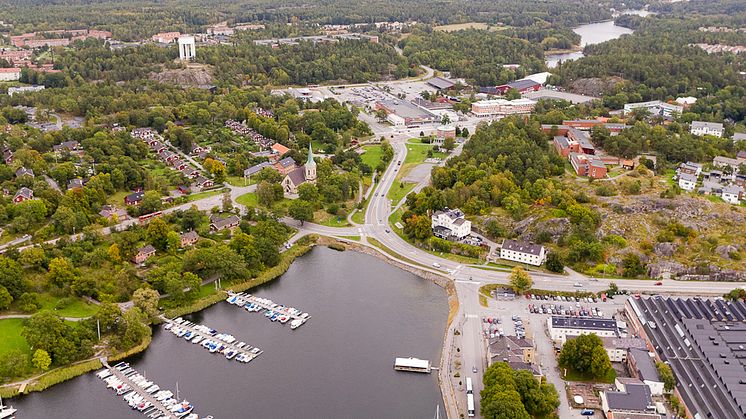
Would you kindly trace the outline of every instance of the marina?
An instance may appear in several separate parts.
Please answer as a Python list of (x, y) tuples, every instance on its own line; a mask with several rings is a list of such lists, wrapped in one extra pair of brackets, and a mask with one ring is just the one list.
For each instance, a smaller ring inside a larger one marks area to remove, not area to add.
[(199, 415), (192, 413), (194, 408), (192, 404), (186, 400), (179, 401), (178, 386), (176, 395), (169, 390), (162, 390), (160, 386), (149, 380), (143, 375), (139, 373), (126, 362), (121, 362), (112, 367), (104, 362), (105, 369), (98, 372), (96, 376), (104, 381), (108, 388), (112, 390), (126, 402), (132, 409), (140, 412), (148, 418), (157, 419), (198, 419)]
[(414, 372), (423, 373), (430, 373), (432, 369), (433, 369), (429, 360), (426, 360), (410, 357), (406, 358), (395, 358), (394, 369), (398, 371)]
[(293, 307), (288, 307), (276, 303), (269, 299), (256, 296), (246, 293), (230, 293), (225, 302), (244, 308), (250, 312), (257, 312), (262, 313), (273, 322), (278, 321), (281, 325), (290, 322), (290, 328), (293, 330), (304, 324), (310, 318), (309, 314)]
[(164, 325), (164, 329), (169, 331), (176, 336), (184, 339), (188, 342), (198, 345), (212, 353), (216, 353), (224, 355), (226, 359), (231, 360), (235, 359), (237, 362), (248, 363), (264, 352), (259, 347), (253, 347), (243, 342), (238, 342), (234, 336), (226, 333), (218, 333), (218, 331), (207, 326), (190, 322), (179, 317), (169, 321)]

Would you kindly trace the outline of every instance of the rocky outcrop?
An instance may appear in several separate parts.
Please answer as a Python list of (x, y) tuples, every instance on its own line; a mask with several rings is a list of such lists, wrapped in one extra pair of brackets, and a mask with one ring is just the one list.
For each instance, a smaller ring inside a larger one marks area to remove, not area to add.
[(599, 97), (604, 95), (604, 94), (613, 92), (617, 84), (623, 81), (623, 79), (619, 77), (609, 77), (605, 78), (584, 78), (576, 80), (570, 84), (570, 91), (580, 94)]
[(668, 257), (673, 256), (677, 247), (676, 243), (666, 242), (664, 243), (657, 243), (654, 247), (654, 252), (657, 256)]
[(159, 73), (151, 73), (150, 78), (153, 80), (164, 83), (176, 85), (184, 87), (194, 87), (210, 85), (214, 82), (211, 73), (210, 68), (206, 66), (196, 66), (190, 65), (190, 67), (182, 69), (166, 70)]
[[(571, 224), (569, 218), (555, 218), (538, 222), (530, 228), (527, 226), (523, 228), (523, 232), (520, 236), (522, 240), (533, 242), (537, 242), (537, 238), (539, 234), (548, 235), (551, 242), (555, 243), (569, 231)], [(546, 239), (547, 237), (542, 238)]]
[(721, 245), (716, 247), (715, 252), (717, 255), (724, 259), (730, 259), (731, 255), (738, 252), (738, 248), (732, 245)]
[(675, 261), (663, 260), (648, 265), (648, 277), (653, 278), (659, 278), (667, 276), (673, 278), (686, 271), (686, 268), (682, 264)]

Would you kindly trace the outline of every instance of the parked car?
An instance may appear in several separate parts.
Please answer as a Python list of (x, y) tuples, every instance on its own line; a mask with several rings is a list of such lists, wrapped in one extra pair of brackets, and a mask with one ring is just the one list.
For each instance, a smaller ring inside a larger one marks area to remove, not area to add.
[(581, 410), (580, 414), (584, 416), (592, 416), (596, 413), (595, 412), (593, 409), (589, 409), (585, 408)]

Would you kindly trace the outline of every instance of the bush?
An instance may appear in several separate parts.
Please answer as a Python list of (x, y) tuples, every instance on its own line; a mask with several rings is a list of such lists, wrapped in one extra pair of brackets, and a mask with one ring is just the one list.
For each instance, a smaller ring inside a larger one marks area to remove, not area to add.
[(597, 195), (607, 197), (616, 195), (617, 193), (616, 189), (611, 185), (608, 182), (596, 188), (596, 193)]

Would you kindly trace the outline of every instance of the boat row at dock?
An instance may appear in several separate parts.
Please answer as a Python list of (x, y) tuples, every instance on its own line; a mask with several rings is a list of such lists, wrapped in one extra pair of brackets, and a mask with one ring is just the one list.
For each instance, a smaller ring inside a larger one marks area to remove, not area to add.
[[(198, 415), (193, 412), (194, 406), (186, 400), (179, 400), (177, 383), (177, 392), (176, 396), (172, 391), (164, 389), (133, 369), (128, 363), (121, 362), (112, 367), (105, 364), (106, 368), (95, 374), (106, 383), (108, 388), (113, 390), (119, 396), (132, 408), (153, 419), (171, 419), (175, 418), (192, 419), (199, 419)], [(212, 419), (212, 416), (208, 416), (204, 419)]]
[(256, 296), (246, 293), (230, 293), (226, 301), (231, 304), (244, 308), (249, 312), (258, 312), (262, 313), (273, 322), (278, 322), (285, 325), (289, 320), (291, 329), (295, 329), (304, 324), (310, 317), (310, 315), (294, 307), (288, 307), (276, 303), (269, 299)]
[(244, 363), (248, 363), (258, 356), (263, 352), (260, 348), (251, 346), (244, 342), (238, 342), (234, 336), (226, 333), (220, 333), (216, 330), (204, 325), (194, 323), (179, 317), (169, 321), (164, 325), (164, 329), (169, 331), (176, 336), (194, 344), (198, 345), (212, 353), (216, 353), (224, 355), (229, 360), (234, 360)]

